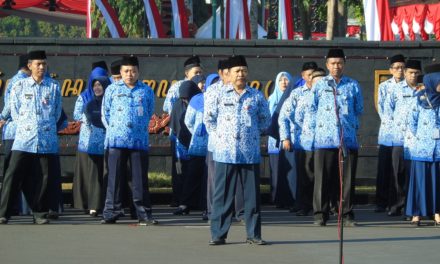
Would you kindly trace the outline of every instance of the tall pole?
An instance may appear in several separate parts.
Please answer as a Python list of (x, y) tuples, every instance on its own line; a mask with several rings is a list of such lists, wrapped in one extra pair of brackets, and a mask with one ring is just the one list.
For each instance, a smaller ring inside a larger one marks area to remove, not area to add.
[(218, 6), (217, 4), (217, 0), (212, 0), (212, 32), (212, 39), (216, 39), (216, 28), (217, 20), (216, 11)]

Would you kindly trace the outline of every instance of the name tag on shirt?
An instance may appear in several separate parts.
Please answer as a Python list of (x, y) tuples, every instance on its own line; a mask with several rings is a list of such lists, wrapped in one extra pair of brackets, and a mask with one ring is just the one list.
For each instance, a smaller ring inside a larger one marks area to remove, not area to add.
[(412, 94), (403, 94), (403, 97), (412, 97)]
[(435, 129), (433, 130), (433, 134), (432, 138), (436, 140), (439, 139), (440, 139), (440, 129)]
[(24, 96), (26, 97), (24, 98), (29, 100), (33, 98), (33, 94), (25, 94)]

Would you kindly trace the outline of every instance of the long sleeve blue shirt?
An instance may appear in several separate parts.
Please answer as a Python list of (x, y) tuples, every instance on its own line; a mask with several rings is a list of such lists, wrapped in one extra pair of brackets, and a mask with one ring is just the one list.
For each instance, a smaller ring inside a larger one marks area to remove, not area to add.
[(393, 110), (390, 104), (391, 97), (394, 87), (398, 86), (399, 82), (396, 82), (395, 78), (391, 78), (379, 84), (378, 91), (378, 113), (381, 120), (378, 136), (378, 144), (386, 146), (393, 146), (393, 134), (394, 128), (393, 123)]
[(176, 82), (169, 88), (163, 106), (163, 111), (167, 112), (167, 113), (171, 114), (172, 108), (174, 104), (179, 98), (179, 91), (180, 85), (186, 80), (180, 80)]
[(60, 86), (58, 82), (48, 77), (44, 78), (41, 83), (37, 83), (31, 76), (27, 78), (17, 81), (13, 86), (11, 91), (10, 100), (11, 114), (12, 118), (16, 124), (16, 134), (12, 150), (16, 150), (33, 153), (58, 153), (58, 141), (56, 124), (61, 114), (62, 107), (61, 98)]
[(16, 125), (14, 121), (11, 117), (11, 110), (9, 101), (12, 87), (18, 80), (24, 79), (29, 77), (26, 73), (19, 70), (17, 74), (13, 76), (9, 82), (6, 88), (4, 95), (4, 107), (0, 117), (2, 120), (6, 121), (3, 127), (2, 136), (4, 141), (5, 140), (14, 140), (15, 137)]
[(238, 94), (231, 85), (224, 86), (217, 92), (206, 98), (204, 109), (205, 113), (204, 118), (204, 122), (209, 133), (215, 132), (216, 137), (213, 155), (213, 159), (218, 162), (236, 164), (255, 164), (259, 163), (261, 159), (260, 150), (260, 135), (268, 128), (271, 119), (268, 104), (262, 93), (248, 86), (246, 86), (242, 94)]
[[(186, 126), (192, 135), (188, 151), (189, 155), (194, 156), (206, 156), (207, 152), (208, 138), (208, 134), (205, 126), (203, 123), (203, 112), (195, 110), (189, 103), (186, 113), (184, 121)], [(195, 96), (203, 96), (203, 94), (199, 94)]]
[(340, 123), (338, 121), (335, 109), (335, 97), (333, 89), (329, 84), (335, 82), (332, 76), (328, 75), (320, 80), (315, 86), (314, 101), (313, 106), (316, 110), (316, 121), (314, 144), (314, 149), (338, 148), (340, 144), (340, 124), (342, 124), (343, 138), (345, 147), (349, 149), (358, 149), (358, 144), (356, 134), (359, 127), (359, 117), (363, 112), (363, 98), (361, 93), (361, 89), (357, 81), (345, 76), (343, 76), (335, 88), (336, 92), (336, 102)]
[(123, 148), (139, 150), (149, 150), (149, 139), (148, 128), (149, 122), (154, 110), (154, 97), (153, 90), (148, 86), (139, 81), (134, 88), (128, 88), (122, 80), (110, 85), (105, 92), (102, 105), (102, 121), (106, 129), (105, 148)]

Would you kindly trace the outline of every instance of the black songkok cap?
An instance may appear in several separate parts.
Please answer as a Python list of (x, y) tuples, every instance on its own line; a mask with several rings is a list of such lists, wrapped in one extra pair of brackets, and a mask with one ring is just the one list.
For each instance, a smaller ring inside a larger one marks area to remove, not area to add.
[(24, 55), (20, 55), (19, 58), (18, 69), (20, 69), (26, 67), (27, 67), (28, 61), (28, 54), (22, 54)]
[(217, 69), (220, 70), (224, 70), (229, 68), (228, 63), (229, 62), (228, 59), (224, 59), (226, 60), (220, 60), (218, 61), (218, 65)]
[(228, 59), (229, 60), (228, 67), (231, 68), (240, 66), (244, 66), (247, 67), (247, 63), (245, 57), (241, 55), (236, 55), (238, 56), (233, 56)]
[(107, 65), (105, 61), (96, 61), (98, 62), (93, 62), (92, 65), (92, 70), (98, 67), (99, 67), (106, 70), (107, 72), (108, 70), (108, 69)]
[(199, 67), (200, 65), (200, 58), (196, 55), (197, 56), (193, 56), (187, 59), (184, 63), (185, 70), (186, 69), (190, 69), (194, 67)]
[(118, 60), (111, 63), (111, 74), (114, 75), (119, 75), (120, 73), (120, 71), (122, 60)]
[(401, 62), (405, 63), (405, 58), (402, 54), (398, 54), (393, 56), (389, 59), (390, 65), (391, 65), (397, 62)]
[(43, 60), (47, 59), (46, 54), (44, 50), (38, 50), (34, 51), (30, 51), (28, 54), (28, 60)]
[(344, 53), (342, 49), (330, 49), (328, 52), (326, 59), (331, 58), (341, 58), (345, 59), (345, 57)]
[(121, 66), (135, 66), (139, 67), (139, 62), (137, 57), (133, 56), (124, 56), (121, 61)]
[(405, 68), (416, 69), (421, 71), (422, 70), (421, 63), (419, 60), (407, 60), (406, 65), (405, 63)]
[(316, 70), (318, 67), (317, 63), (315, 62), (305, 62), (302, 67), (302, 71), (312, 70)]
[(436, 73), (436, 72), (440, 72), (440, 64), (433, 64), (429, 65), (424, 68), (425, 74)]

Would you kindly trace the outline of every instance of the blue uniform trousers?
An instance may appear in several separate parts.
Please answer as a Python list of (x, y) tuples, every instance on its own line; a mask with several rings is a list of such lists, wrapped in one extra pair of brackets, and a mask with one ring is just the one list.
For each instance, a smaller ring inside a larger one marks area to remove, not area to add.
[(261, 239), (260, 193), (259, 164), (233, 164), (216, 162), (215, 167), (214, 192), (211, 217), (211, 235), (213, 240), (226, 239), (232, 220), (233, 215), (234, 197), (237, 190), (238, 182), (242, 183), (244, 198), (244, 218), (246, 225), (247, 238), (254, 239)]
[(126, 170), (126, 165), (128, 160), (130, 160), (132, 187), (132, 193), (133, 203), (139, 220), (145, 219), (150, 211), (151, 205), (148, 186), (148, 152), (143, 150), (135, 150), (110, 148), (108, 152), (108, 173), (106, 199), (103, 214), (103, 218), (107, 220), (117, 218), (122, 211), (122, 194), (123, 186), (127, 185)]

